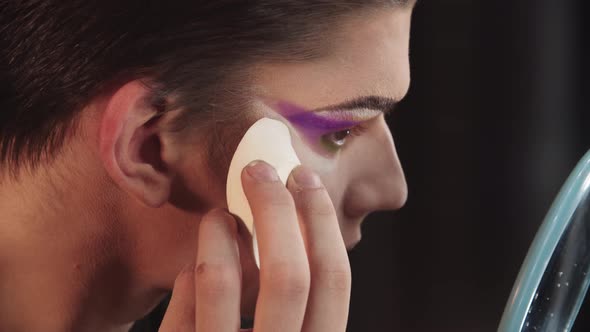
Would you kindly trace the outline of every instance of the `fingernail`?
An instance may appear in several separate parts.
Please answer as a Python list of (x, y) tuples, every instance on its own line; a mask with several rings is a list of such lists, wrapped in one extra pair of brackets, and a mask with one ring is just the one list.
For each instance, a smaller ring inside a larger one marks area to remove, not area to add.
[(248, 174), (257, 180), (263, 182), (273, 182), (280, 181), (279, 177), (274, 168), (265, 162), (261, 161), (254, 161), (249, 164), (248, 165), (246, 170)]
[(322, 184), (319, 176), (309, 169), (308, 168), (299, 166), (293, 172), (293, 179), (297, 185), (303, 188), (309, 188), (311, 189), (316, 188), (320, 188)]

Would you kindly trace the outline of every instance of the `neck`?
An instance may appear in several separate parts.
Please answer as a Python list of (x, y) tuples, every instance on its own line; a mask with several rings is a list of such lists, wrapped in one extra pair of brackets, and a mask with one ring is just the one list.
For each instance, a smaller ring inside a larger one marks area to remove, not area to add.
[(127, 331), (131, 323), (148, 312), (164, 294), (159, 291), (153, 291), (132, 272), (130, 259), (124, 254), (129, 252), (127, 235), (121, 223), (117, 222), (119, 207), (110, 202), (118, 201), (111, 196), (118, 194), (106, 185), (93, 187), (75, 188), (74, 181), (68, 184), (68, 190), (60, 190), (60, 186), (49, 180), (56, 177), (41, 170), (30, 176), (16, 180), (0, 179), (0, 331)]

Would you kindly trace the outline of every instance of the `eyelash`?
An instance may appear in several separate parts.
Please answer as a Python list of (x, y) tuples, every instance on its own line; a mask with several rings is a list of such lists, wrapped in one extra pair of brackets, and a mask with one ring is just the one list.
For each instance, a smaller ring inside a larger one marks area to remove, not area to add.
[[(342, 148), (343, 148), (346, 143), (347, 138), (352, 136), (357, 137), (361, 135), (368, 129), (368, 125), (365, 123), (361, 123), (353, 127), (333, 132), (323, 135), (321, 139), (325, 147), (332, 151), (336, 152)], [(346, 132), (346, 136), (345, 136), (337, 141), (342, 141), (342, 143), (338, 143), (333, 140), (330, 136)]]

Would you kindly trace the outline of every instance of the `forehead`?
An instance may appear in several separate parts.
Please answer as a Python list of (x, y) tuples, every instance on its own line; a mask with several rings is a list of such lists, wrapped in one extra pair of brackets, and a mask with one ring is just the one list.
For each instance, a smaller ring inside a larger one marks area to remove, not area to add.
[(283, 64), (265, 64), (256, 69), (255, 83), (265, 97), (287, 100), (298, 103), (303, 106), (314, 108), (341, 102), (346, 99), (369, 95), (377, 95), (399, 99), (405, 95), (410, 81), (408, 52), (411, 15), (411, 9), (395, 8), (360, 14), (345, 20), (342, 26), (338, 27), (333, 42), (333, 51), (327, 57), (307, 62)]

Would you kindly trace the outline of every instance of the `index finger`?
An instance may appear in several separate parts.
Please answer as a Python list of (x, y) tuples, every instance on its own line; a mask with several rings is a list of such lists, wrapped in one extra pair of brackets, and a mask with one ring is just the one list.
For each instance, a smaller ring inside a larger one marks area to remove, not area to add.
[(190, 331), (194, 331), (194, 323), (195, 318), (194, 308), (195, 304), (194, 269), (194, 264), (187, 266), (180, 272), (175, 281), (171, 299), (159, 329), (160, 332)]
[(242, 180), (244, 191), (251, 208), (260, 249), (260, 291), (256, 311), (254, 330), (258, 332), (300, 332), (303, 321), (309, 291), (310, 275), (306, 252), (298, 221), (293, 198), (281, 181), (273, 168), (265, 162), (258, 161), (250, 164), (242, 173)]
[(194, 272), (195, 294), (195, 326), (197, 332), (217, 331), (222, 332), (233, 332), (239, 329), (241, 277), (240, 264), (237, 244), (235, 240), (236, 232), (235, 219), (223, 210), (213, 210), (202, 219), (199, 229), (199, 235), (196, 265)]
[(307, 332), (325, 331), (342, 332), (346, 330), (349, 307), (351, 284), (351, 271), (344, 241), (341, 234), (335, 209), (326, 188), (322, 185), (319, 177), (308, 168), (300, 166), (291, 173), (288, 184), (289, 189), (293, 195), (300, 221), (304, 229), (311, 274), (311, 288), (303, 327), (302, 331)]

